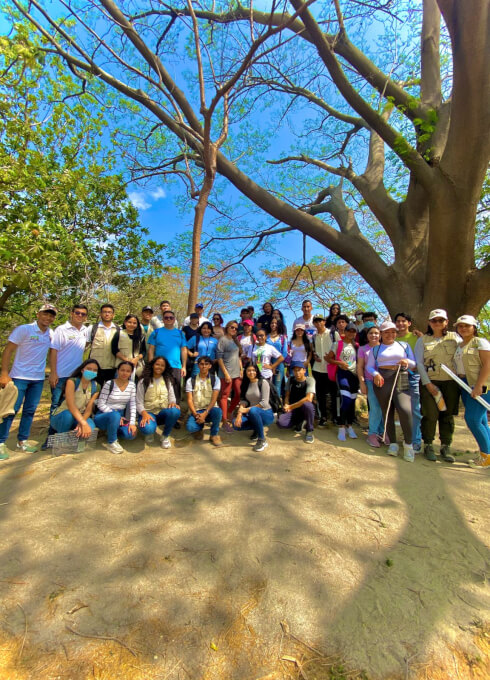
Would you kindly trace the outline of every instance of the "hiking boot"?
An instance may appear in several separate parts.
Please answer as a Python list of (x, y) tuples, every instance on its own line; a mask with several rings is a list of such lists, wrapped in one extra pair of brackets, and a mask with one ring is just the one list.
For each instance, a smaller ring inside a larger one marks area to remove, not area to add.
[(346, 432), (345, 427), (339, 427), (337, 438), (340, 441), (345, 442), (346, 440)]
[(437, 460), (432, 444), (426, 444), (424, 447), (424, 455), (427, 460), (435, 462)]
[(216, 447), (222, 447), (223, 445), (223, 443), (219, 435), (211, 435), (209, 440), (212, 445)]
[(106, 445), (108, 449), (111, 453), (116, 454), (122, 454), (124, 450), (117, 440), (114, 442)]
[(399, 451), (399, 447), (397, 443), (391, 443), (388, 448), (387, 453), (388, 455), (396, 457), (397, 456), (398, 456)]
[(415, 459), (415, 453), (414, 455), (413, 445), (404, 443), (404, 453), (403, 458), (406, 462), (410, 462), (413, 463)]
[(193, 438), (196, 440), (202, 440), (204, 436), (204, 434), (202, 430), (199, 430), (193, 433)]
[(379, 437), (375, 434), (370, 434), (366, 439), (367, 443), (372, 447), (379, 448), (381, 445)]
[(358, 438), (351, 424), (349, 427), (348, 425), (347, 431), (349, 438), (356, 439)]
[(30, 446), (26, 440), (23, 441), (17, 441), (17, 449), (21, 450), (26, 453), (34, 453), (38, 450), (36, 446)]
[(473, 469), (490, 470), (490, 454), (480, 454), (480, 458), (476, 460), (472, 460), (468, 461), (468, 465)]
[(1, 443), (0, 446), (0, 460), (5, 460), (9, 458), (9, 453), (8, 455), (7, 449), (5, 443)]
[(161, 440), (161, 446), (163, 449), (167, 449), (171, 448), (171, 442), (169, 436), (166, 436), (162, 435)]
[(262, 451), (266, 448), (268, 447), (268, 442), (264, 439), (257, 439), (257, 441), (254, 447), (253, 446), (253, 451), (257, 452), (261, 452)]
[(448, 445), (442, 445), (440, 449), (440, 457), (446, 462), (450, 463), (454, 463), (455, 462), (455, 458), (450, 452), (450, 446)]
[(314, 443), (314, 437), (313, 432), (307, 432), (305, 438), (305, 443), (311, 444)]

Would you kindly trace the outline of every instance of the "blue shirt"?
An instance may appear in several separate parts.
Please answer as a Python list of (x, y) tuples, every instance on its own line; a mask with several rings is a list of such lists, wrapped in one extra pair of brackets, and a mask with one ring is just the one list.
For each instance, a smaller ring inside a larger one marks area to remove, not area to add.
[(153, 331), (148, 340), (148, 345), (153, 345), (155, 349), (154, 357), (161, 356), (165, 358), (171, 368), (182, 368), (181, 355), (181, 348), (186, 346), (185, 336), (179, 329), (169, 329), (162, 327)]

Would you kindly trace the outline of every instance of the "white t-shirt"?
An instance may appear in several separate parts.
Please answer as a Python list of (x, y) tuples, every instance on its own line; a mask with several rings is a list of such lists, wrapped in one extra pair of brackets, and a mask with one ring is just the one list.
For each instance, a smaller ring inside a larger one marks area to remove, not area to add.
[[(459, 375), (466, 375), (466, 373), (462, 359), (464, 346), (459, 344), (455, 351), (454, 358), (456, 373)], [(478, 343), (477, 347), (478, 351), (490, 351), (490, 342), (484, 338), (477, 337), (476, 339)]]
[(275, 362), (273, 361), (283, 355), (275, 348), (270, 344), (266, 344), (262, 346), (256, 345), (253, 351), (253, 359), (259, 370), (263, 378), (268, 379), (272, 377), (273, 373), (271, 369), (265, 369), (261, 367), (265, 364), (270, 364)]
[(79, 330), (68, 321), (57, 327), (53, 332), (53, 338), (51, 344), (51, 348), (57, 350), (57, 362), (56, 366), (58, 377), (63, 378), (70, 376), (73, 372), (83, 361), (83, 355), (87, 339), (87, 328), (83, 325)]
[(305, 332), (310, 340), (312, 340), (317, 331), (314, 325), (313, 320), (314, 316), (313, 313), (311, 317), (307, 322), (302, 315), (296, 319), (293, 324), (293, 331), (296, 325), (301, 324), (305, 326)]
[(43, 332), (40, 329), (36, 321), (34, 323), (22, 325), (14, 329), (9, 337), (9, 341), (17, 345), (17, 348), (13, 364), (9, 374), (11, 378), (31, 380), (44, 380), (45, 376), (46, 357), (52, 341), (53, 332), (50, 328)]

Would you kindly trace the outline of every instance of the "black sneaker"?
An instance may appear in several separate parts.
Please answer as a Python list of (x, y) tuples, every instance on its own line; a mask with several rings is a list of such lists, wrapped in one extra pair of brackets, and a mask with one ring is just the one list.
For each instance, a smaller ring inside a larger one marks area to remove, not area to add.
[(324, 428), (328, 427), (328, 423), (327, 419), (322, 417), (319, 421), (318, 423), (318, 427), (320, 428)]
[(258, 440), (258, 436), (256, 432), (252, 432), (252, 434), (250, 436), (250, 441), (252, 442), (256, 442)]
[(296, 425), (295, 425), (293, 429), (294, 433), (297, 434), (301, 433), (302, 429), (302, 424), (300, 423)]
[(424, 455), (426, 459), (433, 462), (437, 460), (432, 444), (426, 444), (424, 447)]

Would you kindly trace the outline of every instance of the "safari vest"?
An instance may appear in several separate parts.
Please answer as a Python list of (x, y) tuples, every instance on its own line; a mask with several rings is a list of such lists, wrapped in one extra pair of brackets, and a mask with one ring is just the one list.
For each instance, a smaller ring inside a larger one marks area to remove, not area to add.
[(154, 413), (157, 413), (163, 409), (168, 408), (169, 398), (168, 390), (164, 379), (160, 379), (156, 383), (152, 382), (147, 388), (144, 399), (144, 406), (146, 411)]
[(445, 364), (448, 368), (452, 369), (454, 356), (458, 343), (457, 336), (455, 332), (448, 332), (442, 339), (438, 339), (431, 335), (423, 335), (424, 349), (424, 365), (430, 381), (434, 380), (439, 381), (446, 381), (451, 380), (450, 376), (443, 371), (440, 364)]
[(115, 367), (115, 358), (112, 353), (111, 342), (113, 337), (117, 330), (116, 327), (111, 328), (110, 332), (106, 334), (102, 327), (98, 327), (93, 339), (89, 357), (98, 361), (101, 369), (110, 369)]
[[(92, 395), (99, 389), (97, 383), (93, 380), (91, 381), (86, 390), (83, 391), (81, 379), (79, 378), (75, 380), (75, 392), (74, 396), (75, 400), (75, 404), (79, 411), (83, 414)], [(64, 399), (60, 405), (52, 413), (53, 416), (68, 410), (66, 399)]]
[[(482, 366), (478, 348), (478, 338), (474, 338), (462, 348), (462, 359), (468, 384), (473, 387), (476, 383)], [(487, 388), (490, 386), (490, 381), (488, 378), (485, 384)]]
[(193, 402), (196, 410), (201, 410), (207, 408), (211, 401), (213, 389), (213, 385), (209, 376), (203, 383), (199, 376), (196, 376), (195, 381), (193, 392)]
[[(133, 342), (125, 330), (120, 331), (118, 346), (120, 352), (125, 356), (129, 358), (133, 358), (139, 354), (139, 346), (136, 354), (133, 350)], [(142, 373), (144, 364), (143, 360), (139, 360), (136, 369), (136, 376), (140, 377)], [(116, 358), (116, 368), (123, 360), (119, 358)]]

